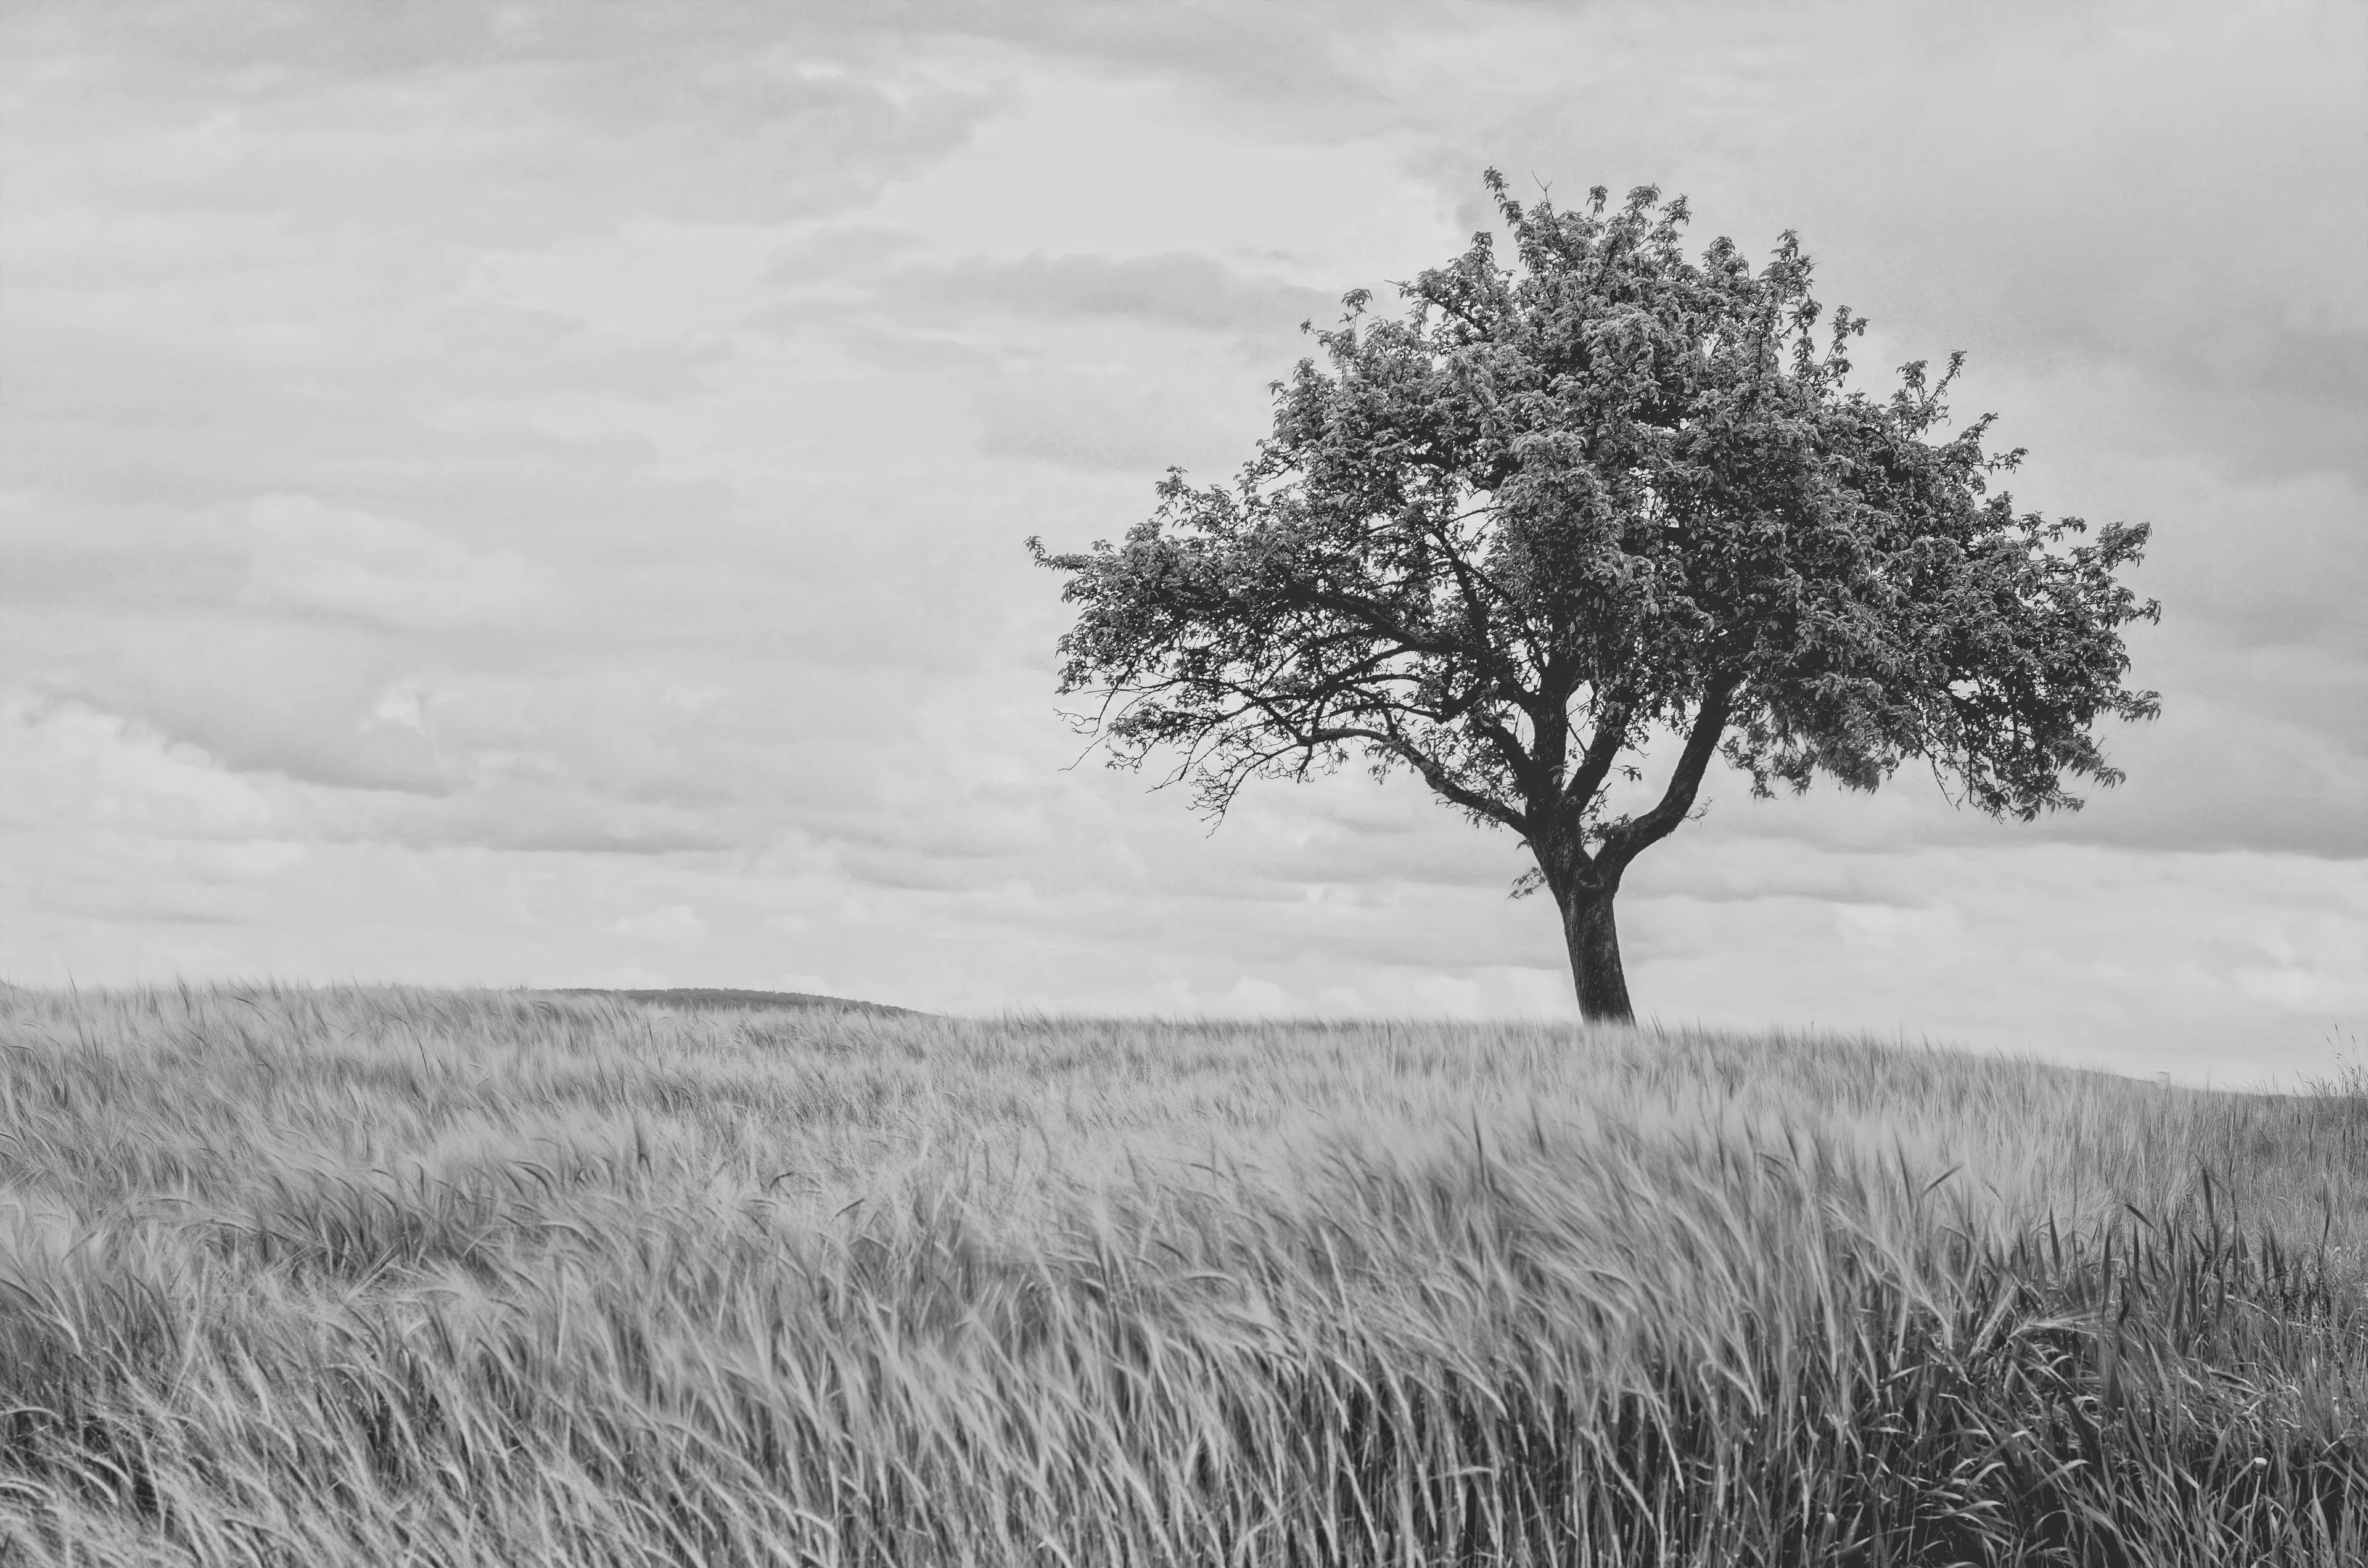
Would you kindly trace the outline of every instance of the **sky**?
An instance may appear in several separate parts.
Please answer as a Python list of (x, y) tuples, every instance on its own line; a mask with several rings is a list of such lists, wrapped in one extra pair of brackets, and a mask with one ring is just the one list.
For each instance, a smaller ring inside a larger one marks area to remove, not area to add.
[(2131, 631), (2132, 684), (2161, 692), (2161, 719), (2103, 735), (2126, 784), (2031, 825), (1959, 812), (1912, 763), (1879, 792), (1754, 801), (1732, 774), (1713, 778), (1706, 812), (1630, 870), (1620, 919), (1639, 1016), (1661, 1025), (1861, 1030), (2198, 1082), (2288, 1081), (2363, 1058), (2368, 985), (2368, 8), (2352, 0), (2258, 4), (75, 4), (0, 7), (0, 978), (33, 986), (213, 979), (785, 988), (971, 1013), (1576, 1017), (1552, 905), (1508, 897), (1523, 853), (1396, 779), (1254, 785), (1213, 830), (1177, 788), (1100, 766), (1060, 713), (1053, 650), (1069, 614), (1021, 541), (1076, 550), (1139, 521), (1168, 464), (1216, 480), (1250, 455), (1310, 321), (1456, 255), (1488, 219), (1483, 169), (1561, 200), (1655, 182), (1758, 256), (1793, 228), (1817, 261), (1820, 297), (1872, 317), (1860, 379), (1965, 349), (1958, 407), (2028, 451), (2018, 505), (2156, 529), (2137, 586), (2164, 615)]

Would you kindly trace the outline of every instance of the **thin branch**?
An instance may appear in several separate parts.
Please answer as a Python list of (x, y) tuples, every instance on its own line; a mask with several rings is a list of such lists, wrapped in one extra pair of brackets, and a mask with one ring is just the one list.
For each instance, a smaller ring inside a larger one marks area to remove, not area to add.
[(1739, 679), (1730, 676), (1716, 679), (1705, 693), (1684, 748), (1660, 801), (1648, 812), (1616, 827), (1606, 837), (1599, 858), (1615, 876), (1644, 849), (1672, 833), (1691, 809), (1706, 769), (1730, 717)]
[(1459, 807), (1527, 835), (1529, 829), (1527, 814), (1510, 804), (1456, 782), (1438, 761), (1395, 732), (1357, 726), (1343, 726), (1312, 733), (1315, 740), (1326, 744), (1357, 739), (1379, 745), (1413, 768), (1435, 792)]
[(1565, 808), (1586, 811), (1602, 788), (1628, 739), (1633, 714), (1632, 700), (1623, 690), (1601, 707), (1593, 738), (1560, 795)]

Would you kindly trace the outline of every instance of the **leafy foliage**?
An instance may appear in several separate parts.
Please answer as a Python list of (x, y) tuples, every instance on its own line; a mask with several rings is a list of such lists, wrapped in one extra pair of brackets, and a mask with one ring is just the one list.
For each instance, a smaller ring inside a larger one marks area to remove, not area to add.
[[(1918, 363), (1880, 400), (1850, 389), (1848, 348), (1865, 323), (1843, 308), (1826, 324), (1794, 234), (1756, 270), (1726, 238), (1692, 261), (1682, 247), (1687, 205), (1643, 187), (1614, 210), (1600, 187), (1577, 210), (1517, 203), (1493, 171), (1488, 180), (1514, 246), (1510, 267), (1485, 232), (1461, 257), (1403, 286), (1407, 312), (1381, 318), (1361, 291), (1278, 393), (1273, 432), (1231, 485), (1195, 486), (1171, 469), (1155, 513), (1117, 545), (1036, 559), (1065, 574), (1079, 619), (1061, 642), (1063, 690), (1101, 699), (1083, 720), (1124, 767), (1175, 747), (1205, 810), (1221, 815), (1250, 777), (1302, 778), (1360, 756), (1379, 774), (1404, 766), (1468, 815), (1522, 834), (1550, 885), (1613, 888), (1626, 861), (1683, 821), (1719, 750), (1764, 793), (1822, 775), (1871, 790), (1909, 756), (1923, 758), (1978, 810), (2020, 818), (2079, 803), (2064, 780), (2117, 781), (2089, 731), (2100, 716), (2150, 717), (2157, 695), (2123, 688), (2123, 624), (2158, 613), (2116, 579), (2141, 557), (2146, 526), (2086, 526), (2022, 513), (1991, 482), (2021, 456), (1987, 450), (1988, 418), (1943, 433), (1958, 357), (1935, 379)], [(1611, 816), (1608, 792), (1656, 730), (1683, 739), (1664, 794), (1648, 811)]]

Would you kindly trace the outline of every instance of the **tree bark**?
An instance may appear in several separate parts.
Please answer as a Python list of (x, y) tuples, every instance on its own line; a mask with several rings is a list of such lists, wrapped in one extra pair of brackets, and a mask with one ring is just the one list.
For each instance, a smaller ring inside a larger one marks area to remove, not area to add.
[(1557, 890), (1577, 996), (1582, 1017), (1588, 1022), (1633, 1023), (1634, 1016), (1625, 983), (1614, 914), (1615, 887), (1582, 884)]

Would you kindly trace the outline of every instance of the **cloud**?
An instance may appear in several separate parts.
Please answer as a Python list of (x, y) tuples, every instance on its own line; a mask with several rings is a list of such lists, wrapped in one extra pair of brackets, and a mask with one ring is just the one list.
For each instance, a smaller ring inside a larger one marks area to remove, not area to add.
[[(328, 229), (361, 221), (379, 233), (477, 244), (535, 244), (617, 226), (627, 213), (696, 222), (776, 221), (858, 206), (894, 176), (961, 143), (993, 97), (949, 78), (907, 71), (852, 37), (864, 68), (853, 71), (814, 57), (824, 39), (786, 35), (768, 7), (647, 13), (564, 4), (507, 9), (513, 25), (471, 6), (338, 6), (282, 15), (268, 7), (114, 6), (104, 16), (23, 17), (13, 30), (21, 51), (73, 69), (22, 83), (47, 119), (75, 120), (135, 101), (173, 147), (165, 183), (124, 163), (103, 163), (94, 198), (138, 186), (150, 210), (161, 193), (176, 208), (277, 212), (293, 228)], [(596, 185), (608, 200), (581, 199)]]
[(0, 699), (0, 821), (15, 828), (63, 835), (84, 829), (183, 839), (245, 840), (269, 834), (278, 818), (271, 802), (256, 789), (195, 746), (174, 743), (142, 724), (74, 702), (46, 704), (22, 696)]
[(613, 934), (653, 943), (662, 947), (681, 949), (697, 947), (707, 939), (708, 926), (689, 904), (675, 904), (636, 915), (621, 917), (609, 927)]
[(101, 931), (127, 917), (173, 926), (233, 925), (267, 908), (274, 891), (306, 859), (305, 825), (268, 788), (232, 772), (199, 748), (170, 740), (138, 722), (78, 703), (0, 695), (0, 926), (9, 932), (12, 956), (24, 956), (58, 934), (62, 921), (89, 920)]
[(1184, 252), (1126, 258), (1036, 254), (1008, 261), (975, 257), (937, 267), (911, 267), (892, 275), (883, 290), (900, 304), (911, 301), (957, 309), (986, 309), (1055, 320), (1115, 317), (1193, 330), (1259, 335), (1288, 332), (1307, 319), (1327, 324), (1338, 314), (1338, 300), (1321, 291), (1268, 276), (1244, 273), (1211, 256)]
[(974, 403), (981, 449), (985, 455), (1036, 460), (1071, 468), (1126, 472), (1148, 482), (1171, 464), (1195, 472), (1224, 471), (1248, 457), (1259, 428), (1247, 420), (1228, 423), (1221, 411), (1189, 396), (1182, 388), (1152, 382), (1124, 372), (1047, 371), (1013, 375), (981, 387)]
[(2139, 582), (2165, 605), (2166, 626), (2139, 632), (2136, 642), (2162, 659), (2180, 660), (2161, 679), (2197, 680), (2257, 694), (2292, 682), (2259, 678), (2304, 650), (2334, 667), (2368, 665), (2368, 619), (2357, 612), (2368, 591), (2368, 551), (2361, 544), (2368, 523), (2368, 488), (2325, 470), (2230, 483), (2188, 457), (2102, 465), (2091, 483), (2099, 495), (2112, 497), (2114, 511), (2158, 520)]
[(552, 576), (511, 551), (477, 552), (410, 522), (327, 506), (307, 495), (278, 494), (260, 497), (248, 507), (245, 519), (253, 542), (245, 593), (248, 602), (363, 618), (399, 631), (444, 631), (469, 624), (515, 625), (549, 612), (559, 597)]
[[(1297, 336), (1302, 323), (1336, 317), (1338, 298), (1267, 273), (1246, 270), (1211, 256), (1174, 251), (1133, 257), (1036, 253), (1015, 257), (972, 256), (943, 262), (886, 259), (911, 250), (892, 232), (861, 229), (814, 235), (775, 260), (768, 279), (789, 293), (760, 314), (761, 328), (795, 337), (827, 337), (872, 365), (932, 371), (939, 380), (968, 387), (982, 452), (1083, 470), (1133, 472), (1148, 482), (1169, 465), (1227, 470), (1243, 459), (1264, 426), (1264, 385), (1313, 347)], [(1150, 378), (1133, 367), (1156, 356), (1164, 373)], [(1178, 334), (1205, 340), (1195, 347), (1177, 344)]]

